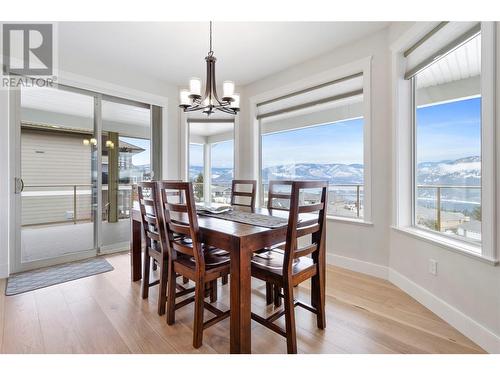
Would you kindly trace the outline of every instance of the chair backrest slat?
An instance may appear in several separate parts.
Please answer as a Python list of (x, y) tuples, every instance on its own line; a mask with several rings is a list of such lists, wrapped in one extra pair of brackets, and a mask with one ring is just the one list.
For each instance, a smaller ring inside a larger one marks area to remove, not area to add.
[(190, 227), (186, 225), (175, 223), (177, 222), (172, 221), (171, 222), (167, 224), (173, 232), (180, 234), (187, 235), (185, 236), (190, 236)]
[[(231, 199), (231, 205), (249, 207), (253, 208), (255, 206), (256, 186), (256, 180), (232, 180)], [(250, 191), (242, 191), (238, 190), (241, 185), (248, 186), (250, 187)], [(247, 198), (245, 199), (250, 201), (246, 204), (241, 202), (244, 200), (238, 197)]]
[(313, 243), (300, 248), (295, 250), (294, 257), (294, 258), (298, 258), (309, 255), (313, 253), (318, 249), (318, 245), (315, 243)]
[(297, 238), (298, 238), (317, 232), (320, 228), (318, 223), (311, 225), (303, 227), (298, 227), (297, 230), (297, 234), (296, 232)]
[(182, 204), (167, 203), (166, 205), (165, 203), (165, 208), (173, 212), (182, 212), (186, 213), (188, 210), (187, 206)]
[(299, 206), (298, 212), (301, 213), (308, 213), (318, 211), (320, 211), (325, 206), (321, 203), (317, 204), (315, 204), (303, 206)]

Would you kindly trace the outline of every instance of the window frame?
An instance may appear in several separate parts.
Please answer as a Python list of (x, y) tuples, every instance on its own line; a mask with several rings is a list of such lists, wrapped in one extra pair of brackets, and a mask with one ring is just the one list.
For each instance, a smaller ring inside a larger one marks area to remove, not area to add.
[(329, 70), (276, 89), (254, 96), (249, 99), (250, 105), (250, 118), (253, 130), (253, 137), (255, 140), (253, 147), (253, 176), (257, 177), (258, 182), (257, 197), (257, 201), (262, 206), (264, 197), (262, 185), (262, 136), (260, 120), (257, 119), (257, 103), (292, 93), (317, 85), (345, 77), (359, 72), (363, 72), (363, 110), (364, 128), (363, 132), (364, 196), (364, 217), (359, 219), (346, 217), (327, 215), (327, 219), (333, 221), (351, 224), (355, 224), (372, 225), (372, 189), (371, 166), (372, 156), (371, 147), (372, 143), (371, 128), (372, 115), (371, 96), (371, 73), (372, 55)]
[(497, 232), (500, 228), (500, 223), (496, 218), (499, 207), (495, 189), (497, 185), (496, 150), (500, 142), (498, 135), (495, 131), (496, 119), (495, 103), (496, 99), (496, 22), (481, 22), (481, 158), (482, 162), (481, 171), (482, 242), (480, 246), (472, 244), (468, 241), (444, 235), (415, 226), (415, 156), (416, 135), (413, 79), (405, 81), (405, 59), (402, 53), (412, 42), (432, 28), (432, 23), (417, 24), (392, 44), (392, 71), (393, 83), (392, 87), (393, 117), (393, 145), (394, 153), (393, 164), (394, 178), (393, 182), (394, 200), (392, 220), (392, 229), (437, 245), (445, 249), (478, 259), (494, 265), (498, 264), (497, 243)]

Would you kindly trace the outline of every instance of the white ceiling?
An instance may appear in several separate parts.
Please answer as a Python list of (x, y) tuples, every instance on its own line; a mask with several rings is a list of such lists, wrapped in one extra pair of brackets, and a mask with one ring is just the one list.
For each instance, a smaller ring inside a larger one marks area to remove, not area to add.
[[(93, 97), (77, 93), (61, 90), (46, 88), (23, 88), (21, 92), (21, 107), (47, 112), (75, 116), (88, 119), (92, 119), (94, 115), (94, 106)], [(145, 127), (149, 127), (150, 123), (150, 109), (123, 104), (102, 100), (102, 117), (103, 121), (112, 121)]]
[(189, 128), (190, 134), (193, 135), (201, 136), (205, 137), (232, 132), (234, 127), (234, 123), (218, 123), (214, 122), (206, 123), (199, 123), (191, 122)]
[[(178, 85), (185, 85), (192, 76), (205, 77), (205, 57), (208, 51), (208, 22), (72, 22), (61, 22), (58, 31), (60, 69), (79, 72), (97, 69), (119, 71), (125, 74), (132, 74)], [(214, 22), (213, 49), (217, 58), (217, 81), (232, 80), (238, 85), (245, 85), (310, 59), (326, 53), (338, 47), (362, 38), (388, 26), (387, 22)]]
[(422, 88), (434, 86), (478, 76), (481, 72), (481, 36), (479, 35), (453, 51), (441, 59), (434, 63), (417, 75), (417, 87)]

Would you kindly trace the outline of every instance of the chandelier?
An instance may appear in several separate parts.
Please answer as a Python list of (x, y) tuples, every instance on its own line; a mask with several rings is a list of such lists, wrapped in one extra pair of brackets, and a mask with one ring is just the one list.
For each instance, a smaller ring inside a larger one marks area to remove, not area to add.
[(200, 78), (191, 78), (189, 84), (189, 90), (183, 88), (180, 92), (180, 107), (186, 112), (202, 111), (209, 116), (217, 110), (229, 114), (236, 115), (239, 110), (240, 100), (239, 94), (234, 93), (234, 81), (223, 81), (223, 96), (220, 100), (217, 93), (215, 74), (215, 65), (216, 59), (212, 47), (212, 22), (210, 22), (210, 50), (205, 59), (207, 65), (206, 84), (205, 92), (202, 96), (201, 91), (202, 83)]

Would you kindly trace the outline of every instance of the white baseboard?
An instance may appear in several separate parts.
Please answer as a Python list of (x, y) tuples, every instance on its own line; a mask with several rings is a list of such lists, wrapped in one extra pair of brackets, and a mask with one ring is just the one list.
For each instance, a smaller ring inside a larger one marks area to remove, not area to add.
[(338, 255), (332, 254), (327, 253), (327, 264), (337, 266), (348, 269), (353, 271), (362, 273), (384, 279), (388, 280), (389, 274), (389, 270), (387, 266), (377, 264), (363, 261), (353, 258), (346, 257)]
[(354, 271), (388, 280), (434, 313), (477, 344), (490, 353), (500, 353), (500, 337), (470, 317), (424, 288), (398, 272), (386, 266), (363, 261), (356, 259), (327, 253), (327, 263)]
[(448, 323), (477, 344), (490, 353), (500, 353), (500, 337), (473, 319), (411, 280), (405, 276), (392, 269), (389, 268), (389, 281), (401, 289)]

